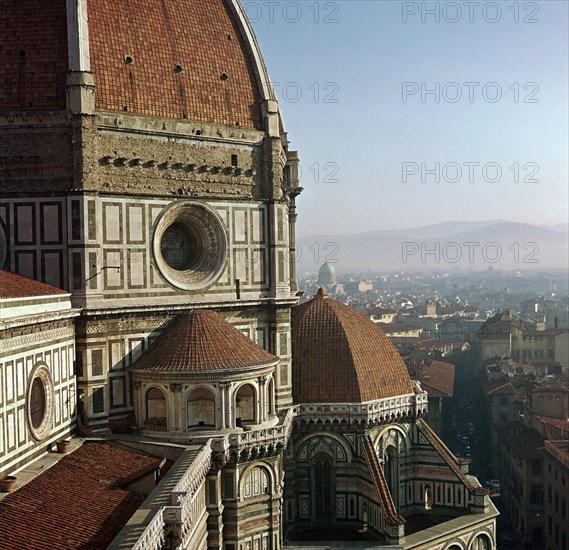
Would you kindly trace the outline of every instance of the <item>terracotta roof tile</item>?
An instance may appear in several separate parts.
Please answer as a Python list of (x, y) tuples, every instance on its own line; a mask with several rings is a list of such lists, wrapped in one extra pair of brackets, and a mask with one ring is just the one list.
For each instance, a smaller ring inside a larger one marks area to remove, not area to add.
[(490, 382), (484, 385), (484, 389), (486, 394), (490, 396), (503, 395), (516, 395), (517, 393), (515, 388), (512, 383), (508, 380), (502, 380)]
[(65, 0), (2, 0), (0, 12), (1, 45), (0, 50), (0, 109), (18, 110), (37, 109), (66, 109), (65, 87), (67, 70), (67, 25)]
[(433, 360), (423, 364), (413, 364), (408, 366), (409, 373), (412, 378), (418, 380), (425, 388), (430, 397), (452, 397), (454, 392), (455, 365), (447, 362)]
[(312, 300), (292, 309), (293, 387), (295, 401), (299, 403), (319, 402), (323, 403), (354, 402), (363, 402), (412, 393), (412, 384), (403, 361), (394, 346), (380, 329), (362, 313), (350, 307), (328, 298), (320, 293)]
[(366, 462), (368, 466), (374, 486), (379, 497), (387, 520), (394, 525), (401, 525), (405, 523), (405, 519), (398, 514), (391, 495), (388, 484), (386, 480), (382, 469), (379, 463), (375, 449), (369, 435), (360, 437), (363, 445)]
[(561, 380), (561, 381), (548, 382), (532, 390), (532, 393), (569, 393), (569, 385), (565, 381)]
[(193, 310), (176, 318), (157, 339), (154, 344), (130, 367), (135, 370), (198, 372), (232, 369), (248, 369), (277, 364), (278, 358), (263, 349), (216, 313), (208, 310)]
[(548, 439), (557, 440), (565, 440), (569, 439), (569, 421), (544, 416), (536, 415), (535, 418), (544, 426), (546, 435)]
[(0, 298), (17, 298), (54, 295), (63, 294), (68, 294), (65, 290), (60, 289), (48, 284), (40, 282), (6, 270), (0, 269)]
[(141, 494), (121, 488), (116, 484), (126, 477), (146, 472), (154, 466), (159, 468), (161, 460), (138, 453), (115, 448), (103, 443), (85, 443), (74, 452), (62, 458), (59, 462), (0, 502), (0, 547), (5, 548), (24, 548), (28, 550), (43, 550), (47, 548), (56, 550), (83, 549), (97, 550), (106, 548), (145, 499)]
[[(225, 0), (192, 1), (182, 0), (137, 0), (136, 4), (106, 0), (88, 0), (91, 63), (96, 85), (96, 109), (108, 111), (127, 111), (135, 114), (177, 118), (228, 125), (261, 128), (260, 99), (252, 62), (245, 43)], [(130, 65), (123, 60), (127, 54), (134, 58)], [(175, 64), (180, 64), (183, 70), (175, 71)], [(227, 73), (227, 79), (222, 79), (222, 73)]]

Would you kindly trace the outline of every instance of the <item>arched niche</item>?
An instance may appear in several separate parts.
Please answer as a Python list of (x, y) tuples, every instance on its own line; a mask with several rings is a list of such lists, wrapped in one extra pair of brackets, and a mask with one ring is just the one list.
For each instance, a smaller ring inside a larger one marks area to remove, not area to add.
[(252, 423), (256, 423), (256, 391), (252, 384), (245, 384), (239, 387), (235, 395), (235, 415), (236, 425), (239, 426), (243, 424)]
[(157, 387), (152, 387), (147, 390), (145, 399), (146, 409), (146, 416), (144, 424), (145, 429), (149, 429), (159, 431), (167, 431), (167, 397), (163, 390)]
[(390, 445), (394, 445), (398, 452), (399, 456), (404, 455), (410, 450), (411, 446), (410, 433), (399, 425), (392, 424), (383, 428), (374, 438), (373, 442), (377, 453), (380, 457), (384, 454), (384, 450)]
[(197, 388), (188, 393), (187, 404), (187, 425), (189, 429), (196, 428), (216, 428), (216, 404), (214, 395), (208, 388)]

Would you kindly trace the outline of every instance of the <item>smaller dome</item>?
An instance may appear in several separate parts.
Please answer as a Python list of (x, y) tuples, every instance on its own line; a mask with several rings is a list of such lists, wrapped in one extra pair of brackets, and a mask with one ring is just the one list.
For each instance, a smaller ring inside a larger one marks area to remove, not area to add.
[(320, 289), (314, 299), (292, 309), (293, 390), (295, 403), (362, 403), (386, 398), (412, 394), (413, 388), (408, 372), (401, 357), (387, 336), (369, 319), (355, 309), (327, 297), (324, 290)]
[(199, 373), (225, 370), (248, 370), (275, 365), (279, 359), (259, 346), (215, 312), (204, 310), (191, 310), (174, 320), (157, 339), (149, 349), (131, 366), (132, 370), (190, 373), (201, 374)]
[(320, 285), (331, 285), (336, 284), (336, 275), (335, 270), (331, 264), (326, 262), (319, 268), (318, 283)]

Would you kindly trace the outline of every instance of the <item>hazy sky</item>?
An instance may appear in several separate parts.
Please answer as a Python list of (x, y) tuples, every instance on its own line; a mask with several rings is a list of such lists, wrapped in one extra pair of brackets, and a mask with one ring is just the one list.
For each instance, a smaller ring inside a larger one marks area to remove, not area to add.
[(555, 224), (568, 222), (568, 1), (517, 2), (409, 2), (382, 0), (294, 1), (244, 1), (278, 95), (292, 149), (300, 150), (304, 192), (299, 199), (299, 235), (345, 233), (411, 227), (458, 219), (475, 220), (504, 219), (542, 224)]

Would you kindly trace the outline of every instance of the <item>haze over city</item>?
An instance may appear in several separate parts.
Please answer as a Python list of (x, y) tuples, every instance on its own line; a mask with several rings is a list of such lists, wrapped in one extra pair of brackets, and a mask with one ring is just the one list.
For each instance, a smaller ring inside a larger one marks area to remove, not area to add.
[(569, 300), (567, 2), (540, 1), (178, 0), (1, 0), (0, 31), (0, 541), (1, 549), (128, 550), (373, 550), (567, 550), (569, 502)]

